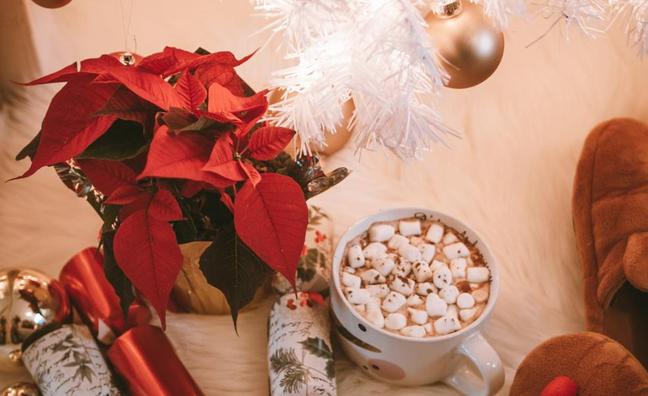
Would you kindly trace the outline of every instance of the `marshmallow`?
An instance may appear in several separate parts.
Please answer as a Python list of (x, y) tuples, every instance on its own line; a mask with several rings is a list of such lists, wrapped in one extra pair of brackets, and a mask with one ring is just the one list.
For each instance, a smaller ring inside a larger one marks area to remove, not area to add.
[(451, 260), (457, 258), (462, 257), (466, 257), (470, 256), (470, 251), (465, 244), (461, 242), (457, 242), (446, 246), (443, 248), (443, 252), (446, 257)]
[(461, 309), (459, 313), (459, 316), (462, 321), (467, 321), (473, 318), (477, 312), (477, 308), (470, 308), (468, 309)]
[(379, 224), (377, 225), (373, 225), (369, 230), (369, 240), (373, 242), (379, 242), (388, 241), (395, 233), (395, 229), (392, 225), (386, 224)]
[(436, 293), (437, 291), (436, 287), (430, 282), (421, 282), (423, 283), (418, 283), (415, 290), (417, 294), (424, 296), (426, 296), (431, 293)]
[(449, 305), (445, 315), (444, 316), (448, 317), (452, 316), (454, 317), (458, 317), (458, 310), (456, 306), (457, 305), (451, 304), (453, 305)]
[(438, 319), (434, 322), (434, 329), (437, 334), (445, 335), (458, 330), (462, 328), (458, 318), (454, 316), (445, 316)]
[(380, 274), (384, 276), (388, 276), (396, 266), (394, 261), (392, 257), (387, 256), (379, 259), (374, 260), (372, 263), (373, 268), (375, 268)]
[(406, 236), (412, 236), (421, 234), (421, 225), (419, 220), (400, 220), (399, 223), (399, 231), (401, 235)]
[(434, 260), (430, 265), (431, 270), (434, 272), (443, 267), (446, 267), (446, 264), (442, 261), (438, 260)]
[(429, 294), (426, 299), (426, 310), (429, 316), (434, 317), (438, 316), (442, 316), (446, 314), (448, 306), (446, 302), (440, 298), (437, 294)]
[(381, 312), (381, 298), (377, 297), (371, 297), (369, 302), (366, 305), (367, 312), (373, 311), (377, 311)]
[(365, 258), (363, 254), (361, 246), (357, 244), (350, 247), (347, 255), (348, 265), (354, 268), (358, 268), (364, 266), (365, 262)]
[(365, 283), (370, 285), (374, 284), (385, 283), (386, 279), (384, 276), (380, 274), (381, 273), (374, 269), (371, 269), (364, 271), (360, 276)]
[(444, 266), (434, 271), (433, 278), (433, 283), (438, 289), (442, 289), (452, 284), (453, 280), (451, 271), (445, 266)]
[(411, 319), (414, 323), (421, 324), (425, 324), (428, 320), (428, 316), (427, 311), (410, 308), (408, 308), (409, 315)]
[(445, 234), (443, 238), (443, 243), (446, 244), (450, 244), (458, 241), (458, 239), (454, 233), (450, 232), (446, 234)]
[(410, 262), (404, 261), (400, 261), (393, 271), (393, 273), (397, 276), (406, 277), (411, 271), (412, 265)]
[(350, 288), (347, 291), (347, 298), (350, 303), (358, 305), (361, 304), (367, 304), (370, 300), (370, 295), (368, 289)]
[(353, 308), (359, 313), (365, 313), (366, 311), (366, 305), (364, 304), (360, 305), (353, 305)]
[(452, 285), (442, 288), (439, 292), (439, 296), (445, 301), (449, 304), (453, 304), (456, 302), (459, 295), (459, 291), (456, 286)]
[(427, 331), (425, 332), (429, 335), (433, 335), (434, 330), (433, 327), (433, 323), (429, 322), (421, 326)]
[(376, 327), (381, 329), (383, 328), (385, 324), (385, 320), (383, 315), (381, 311), (379, 310), (374, 310), (370, 311), (367, 311), (366, 318), (370, 323)]
[(414, 237), (410, 237), (409, 242), (410, 244), (419, 248), (420, 250), (420, 244), (421, 246), (424, 242), (425, 241), (421, 238), (417, 236), (412, 236)]
[(406, 302), (407, 304), (407, 306), (414, 306), (419, 305), (424, 303), (423, 299), (419, 296), (415, 294), (412, 295), (408, 297)]
[(425, 263), (429, 264), (434, 257), (436, 253), (436, 245), (426, 243), (419, 246), (419, 249), (421, 253), (421, 258)]
[(442, 240), (444, 231), (444, 227), (440, 224), (438, 223), (433, 223), (428, 229), (425, 237), (429, 241), (434, 243), (438, 243)]
[(473, 296), (469, 293), (462, 293), (457, 297), (456, 302), (457, 306), (462, 309), (472, 308), (475, 304), (475, 300)]
[(399, 330), (403, 328), (407, 325), (407, 320), (405, 316), (400, 313), (390, 313), (385, 319), (384, 325), (387, 329), (394, 330)]
[(466, 279), (472, 283), (481, 283), (485, 282), (489, 280), (490, 274), (488, 267), (468, 267), (467, 272)]
[(364, 248), (363, 253), (364, 257), (367, 259), (373, 260), (381, 258), (387, 256), (387, 247), (383, 243), (377, 242), (372, 242)]
[(415, 262), (421, 260), (421, 253), (418, 248), (408, 243), (407, 244), (403, 244), (399, 246), (398, 251), (399, 255), (405, 260), (411, 262)]
[(432, 278), (434, 272), (430, 269), (429, 265), (422, 261), (413, 264), (413, 273), (415, 277), (417, 282), (424, 282)]
[(413, 326), (409, 326), (402, 329), (400, 331), (403, 335), (416, 338), (421, 338), (425, 336), (426, 335), (426, 331), (424, 327), (415, 325)]
[(464, 258), (456, 258), (451, 260), (450, 267), (452, 273), (454, 278), (465, 278), (466, 274), (467, 260)]
[(341, 278), (342, 284), (348, 287), (353, 288), (360, 288), (361, 284), (361, 278), (355, 275), (346, 272), (342, 272)]
[(383, 298), (388, 294), (390, 290), (388, 286), (385, 284), (380, 284), (378, 285), (369, 285), (368, 284), (367, 289), (372, 297), (376, 297)]
[(399, 234), (396, 234), (389, 240), (388, 245), (389, 249), (393, 249), (395, 250), (399, 249), (400, 246), (405, 244), (409, 244), (409, 239)]
[(481, 303), (486, 302), (489, 296), (489, 292), (488, 290), (484, 288), (480, 288), (480, 289), (475, 290), (471, 293), (473, 297), (477, 303)]
[(399, 310), (402, 306), (406, 304), (406, 300), (405, 296), (395, 291), (391, 291), (385, 298), (382, 303), (382, 307), (385, 311), (390, 312), (395, 312)]
[(389, 286), (393, 290), (402, 294), (406, 296), (413, 294), (414, 290), (415, 284), (414, 280), (402, 277), (396, 277), (391, 281)]

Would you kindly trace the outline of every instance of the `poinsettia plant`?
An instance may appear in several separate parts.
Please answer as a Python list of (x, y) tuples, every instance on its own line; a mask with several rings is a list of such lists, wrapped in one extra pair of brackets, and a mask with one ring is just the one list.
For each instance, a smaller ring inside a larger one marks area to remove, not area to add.
[(235, 324), (239, 309), (251, 301), (271, 270), (278, 271), (294, 284), (296, 267), (303, 247), (307, 223), (306, 198), (329, 187), (344, 177), (326, 178), (313, 156), (294, 160), (282, 151), (294, 136), (294, 131), (259, 122), (269, 107), (265, 91), (255, 93), (234, 70), (250, 57), (238, 60), (231, 52), (209, 53), (203, 50), (192, 52), (166, 47), (162, 52), (138, 59), (107, 55), (78, 62), (28, 84), (66, 83), (52, 100), (39, 133), (16, 158), (31, 157), (31, 166), (21, 177), (28, 177), (44, 166), (54, 166), (65, 183), (89, 201), (101, 216), (104, 223), (101, 234), (107, 276), (121, 300), (122, 308), (126, 311), (138, 292), (157, 310), (163, 325), (170, 294), (183, 262), (179, 243), (202, 240), (212, 242), (200, 258), (200, 266), (209, 283), (223, 291), (228, 301)]

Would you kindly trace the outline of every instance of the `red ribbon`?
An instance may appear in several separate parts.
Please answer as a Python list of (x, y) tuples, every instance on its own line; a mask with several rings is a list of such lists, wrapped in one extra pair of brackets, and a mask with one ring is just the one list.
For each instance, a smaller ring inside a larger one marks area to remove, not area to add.
[(169, 340), (160, 328), (149, 325), (142, 325), (128, 331), (116, 339), (108, 351), (107, 355), (114, 368), (126, 381), (133, 396), (174, 396), (178, 395), (189, 396), (200, 396), (204, 395), (176, 354)]
[(136, 301), (129, 307), (128, 320), (124, 320), (118, 297), (105, 276), (103, 266), (103, 256), (98, 249), (91, 247), (83, 250), (71, 258), (62, 269), (59, 278), (75, 307), (96, 336), (99, 329), (99, 322), (102, 321), (117, 335), (121, 334), (131, 327), (149, 322), (151, 316), (149, 309), (140, 302)]

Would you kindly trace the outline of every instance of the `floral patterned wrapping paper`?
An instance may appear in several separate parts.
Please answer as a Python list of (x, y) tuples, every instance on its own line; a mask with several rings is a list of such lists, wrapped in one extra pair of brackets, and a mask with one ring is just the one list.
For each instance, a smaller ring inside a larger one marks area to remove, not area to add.
[(333, 245), (331, 240), (332, 224), (327, 214), (318, 207), (312, 206), (309, 209), (309, 221), (304, 248), (297, 270), (297, 294), (295, 294), (287, 280), (280, 275), (274, 277), (272, 285), (280, 297), (273, 307), (270, 315), (268, 352), (270, 384), (271, 394), (275, 396), (286, 395), (307, 395), (336, 396), (335, 370), (330, 333), (331, 326), (328, 305), (320, 293), (327, 294)]
[(114, 386), (112, 376), (102, 355), (87, 327), (80, 325), (65, 325), (60, 328), (48, 333), (37, 340), (24, 351), (22, 357), (23, 363), (37, 384), (43, 396), (78, 395), (116, 396), (122, 393)]

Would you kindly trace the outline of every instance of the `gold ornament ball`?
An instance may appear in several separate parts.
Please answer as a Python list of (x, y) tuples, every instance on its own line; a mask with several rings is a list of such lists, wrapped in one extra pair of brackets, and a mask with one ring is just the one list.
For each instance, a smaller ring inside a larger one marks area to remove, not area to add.
[[(324, 155), (331, 155), (342, 149), (347, 144), (351, 137), (352, 133), (347, 127), (352, 116), (355, 110), (355, 106), (352, 100), (350, 99), (342, 106), (343, 119), (340, 125), (333, 134), (331, 131), (325, 131), (324, 134), (326, 145), (321, 145), (313, 144), (311, 148), (314, 152)], [(283, 90), (279, 89), (274, 89), (269, 97), (269, 101), (270, 105), (276, 104), (283, 99)], [(296, 154), (294, 149), (299, 147), (298, 137), (296, 136), (293, 141), (286, 148), (287, 152), (294, 156)]]
[(0, 396), (37, 396), (41, 395), (38, 388), (35, 384), (31, 383), (24, 382), (20, 382), (9, 386), (1, 391), (0, 392)]
[(58, 8), (62, 7), (69, 3), (72, 0), (33, 0), (34, 2), (35, 3), (42, 7), (51, 9)]
[(70, 315), (70, 306), (65, 291), (59, 282), (37, 271), (22, 269), (6, 269), (0, 271), (0, 347), (8, 346), (8, 355), (0, 355), (0, 360), (7, 360), (18, 363), (20, 355), (20, 344), (34, 332), (49, 324), (62, 322)]
[(434, 45), (437, 49), (440, 60), (450, 78), (445, 85), (452, 88), (466, 88), (478, 85), (492, 75), (500, 63), (504, 50), (504, 39), (503, 35), (484, 14), (481, 6), (467, 1), (461, 2), (457, 1), (446, 5), (438, 12), (433, 11), (426, 16), (427, 30)]

